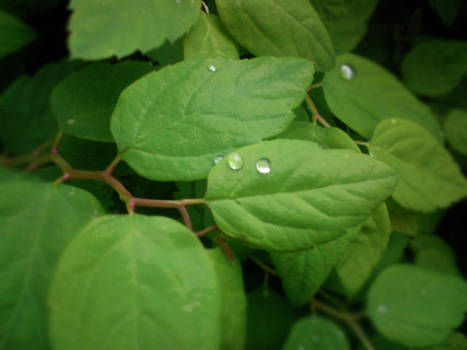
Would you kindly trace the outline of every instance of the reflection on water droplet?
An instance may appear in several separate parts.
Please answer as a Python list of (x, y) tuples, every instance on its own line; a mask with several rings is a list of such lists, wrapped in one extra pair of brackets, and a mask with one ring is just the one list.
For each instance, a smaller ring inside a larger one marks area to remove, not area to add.
[(214, 159), (214, 164), (218, 164), (222, 159), (223, 161), (224, 156), (220, 155), (218, 156)]
[(240, 170), (243, 166), (243, 160), (241, 156), (237, 153), (232, 153), (227, 156), (227, 158), (228, 166), (233, 170)]
[(67, 124), (70, 125), (74, 124), (75, 120), (71, 118), (67, 120)]
[(271, 163), (269, 159), (265, 158), (260, 158), (256, 163), (256, 168), (260, 173), (265, 174), (269, 174), (271, 171)]
[(347, 80), (353, 80), (355, 76), (355, 72), (354, 68), (350, 65), (346, 64), (342, 65), (340, 66), (341, 77)]
[(381, 314), (386, 314), (388, 311), (388, 309), (386, 305), (382, 304), (379, 304), (377, 308), (377, 312)]
[(217, 67), (213, 65), (209, 65), (208, 68), (208, 70), (212, 72), (216, 72), (217, 71)]

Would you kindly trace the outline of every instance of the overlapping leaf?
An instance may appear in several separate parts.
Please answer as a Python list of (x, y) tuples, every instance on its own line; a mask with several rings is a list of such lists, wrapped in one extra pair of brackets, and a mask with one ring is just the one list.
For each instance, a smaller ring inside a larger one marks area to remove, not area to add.
[(111, 129), (123, 159), (142, 176), (155, 180), (177, 180), (188, 181), (205, 178), (212, 167), (216, 157), (226, 154), (241, 146), (258, 142), (281, 132), (295, 116), (291, 110), (303, 100), (306, 88), (311, 82), (313, 74), (313, 65), (306, 60), (295, 58), (268, 58), (237, 61), (220, 58), (189, 60), (147, 75), (129, 87), (122, 93), (112, 118)]
[(47, 324), (48, 320), (47, 307), (47, 294), (57, 262), (63, 251), (79, 230), (85, 223), (100, 214), (101, 209), (96, 199), (83, 190), (63, 185), (55, 185), (29, 181), (25, 178), (12, 181), (1, 181), (0, 186), (0, 281), (0, 310), (0, 349), (28, 350), (32, 348), (40, 350), (49, 349)]
[(265, 0), (261, 1), (239, 0), (216, 0), (217, 7), (222, 21), (233, 36), (238, 42), (256, 56), (296, 56), (308, 59), (316, 64), (317, 70), (326, 71), (332, 68), (334, 64), (334, 52), (332, 43), (326, 29), (315, 10), (308, 0), (296, 0), (292, 2), (285, 0)]
[(447, 116), (444, 122), (444, 126), (447, 139), (449, 143), (456, 151), (461, 153), (467, 156), (467, 112), (460, 110), (452, 110)]
[(73, 11), (69, 26), (71, 32), (69, 43), (72, 57), (87, 59), (100, 59), (113, 56), (122, 57), (139, 50), (144, 53), (161, 46), (167, 40), (173, 42), (185, 34), (197, 20), (201, 5), (201, 0), (134, 0), (130, 2), (123, 0), (112, 1), (108, 0), (71, 0), (70, 7)]
[(380, 123), (375, 130), (368, 149), (374, 157), (391, 165), (400, 174), (401, 179), (393, 195), (394, 199), (402, 206), (408, 209), (427, 212), (446, 207), (467, 195), (467, 183), (458, 166), (449, 154), (426, 129), (410, 121), (401, 119), (390, 119)]
[(83, 230), (70, 245), (59, 264), (50, 294), (51, 316), (51, 338), (54, 349), (80, 349), (98, 350), (116, 349), (139, 350), (156, 348), (167, 349), (206, 349), (217, 350), (219, 345), (220, 298), (217, 279), (213, 265), (201, 244), (193, 233), (179, 223), (165, 217), (147, 217), (134, 214), (130, 216), (107, 216), (94, 221)]
[[(243, 167), (239, 170), (233, 170), (229, 165), (229, 156), (215, 166), (209, 174), (206, 201), (213, 212), (216, 223), (228, 235), (263, 249), (281, 251), (292, 251), (309, 249), (318, 244), (326, 243), (339, 237), (348, 229), (364, 222), (375, 208), (381, 204), (393, 191), (397, 182), (397, 176), (391, 168), (364, 155), (348, 150), (321, 150), (316, 143), (296, 140), (273, 140), (245, 147), (234, 153), (242, 159)], [(269, 164), (270, 173), (260, 172), (257, 168), (259, 159)]]
[(28, 26), (20, 20), (9, 14), (5, 12), (0, 12), (0, 59), (7, 55), (19, 49), (29, 43), (35, 38), (35, 34), (33, 30)]

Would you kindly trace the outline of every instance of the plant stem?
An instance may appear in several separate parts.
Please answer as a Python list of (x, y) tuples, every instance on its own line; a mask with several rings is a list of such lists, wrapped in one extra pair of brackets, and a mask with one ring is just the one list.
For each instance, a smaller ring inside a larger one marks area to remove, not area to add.
[(254, 256), (250, 256), (249, 259), (253, 261), (256, 264), (262, 269), (266, 272), (277, 277), (279, 277), (278, 273), (272, 268), (255, 257)]
[(308, 88), (307, 88), (306, 92), (309, 92), (314, 89), (317, 88), (321, 87), (324, 84), (322, 83), (316, 83), (318, 84), (313, 84)]
[(214, 233), (214, 237), (219, 244), (222, 248), (227, 257), (231, 262), (235, 262), (235, 256), (231, 248), (227, 242), (222, 237), (222, 236), (216, 233)]
[(212, 225), (200, 231), (196, 232), (195, 231), (196, 236), (201, 237), (219, 228), (218, 227), (217, 225)]
[(306, 94), (305, 99), (307, 103), (313, 114), (313, 118), (314, 122), (319, 121), (323, 126), (327, 127), (331, 127), (331, 126), (319, 113), (317, 108), (315, 104), (311, 98), (308, 94)]

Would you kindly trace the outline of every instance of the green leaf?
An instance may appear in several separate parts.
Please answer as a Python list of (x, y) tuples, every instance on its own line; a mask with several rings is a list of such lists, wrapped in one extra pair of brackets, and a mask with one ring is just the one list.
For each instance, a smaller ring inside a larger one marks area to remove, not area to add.
[(384, 270), (377, 278), (369, 291), (367, 309), (372, 322), (382, 335), (391, 340), (410, 346), (417, 347), (435, 345), (443, 341), (453, 329), (457, 327), (463, 322), (464, 314), (467, 310), (467, 283), (456, 277), (446, 276), (409, 265), (394, 265)]
[(287, 0), (265, 0), (261, 1), (241, 0), (215, 0), (222, 21), (235, 39), (250, 52), (257, 56), (293, 56), (302, 57), (310, 60), (316, 64), (317, 70), (326, 71), (334, 67), (334, 52), (331, 40), (317, 13), (308, 0), (296, 0), (292, 2)]
[[(226, 234), (260, 248), (275, 251), (294, 251), (308, 249), (318, 244), (326, 243), (339, 237), (349, 228), (363, 223), (370, 215), (392, 192), (397, 182), (397, 176), (391, 168), (364, 155), (348, 150), (321, 150), (316, 143), (294, 140), (273, 140), (245, 147), (226, 157), (213, 168), (209, 175), (207, 192), (205, 197), (207, 204), (213, 212), (216, 223)], [(270, 173), (261, 173), (257, 168), (259, 159), (270, 163)], [(233, 170), (230, 166), (236, 165), (231, 160), (237, 156), (243, 165), (240, 170)]]
[(387, 205), (391, 223), (391, 230), (394, 231), (412, 236), (417, 235), (420, 229), (419, 226), (419, 222), (420, 214), (416, 212), (408, 210), (402, 207), (398, 204), (391, 198), (387, 201)]
[(396, 232), (392, 232), (385, 250), (382, 252), (380, 260), (376, 266), (373, 271), (373, 275), (376, 276), (382, 271), (389, 266), (399, 262), (402, 262), (405, 256), (405, 250), (408, 245), (409, 241), (409, 237), (405, 234), (400, 233)]
[(34, 40), (36, 36), (34, 32), (31, 28), (21, 21), (13, 16), (9, 14), (4, 12), (0, 12), (0, 59), (8, 55), (8, 54), (18, 50), (29, 43)]
[(196, 57), (222, 57), (235, 59), (240, 57), (239, 56), (238, 48), (228, 32), (225, 29), (217, 16), (208, 14), (201, 12), (201, 13), (196, 24), (184, 38), (183, 42), (185, 59)]
[[(463, 4), (462, 0), (427, 0), (429, 5), (436, 11), (442, 20), (445, 26), (448, 26), (454, 23), (457, 18), (459, 14)], [(443, 54), (438, 52), (435, 54)]]
[(411, 242), (411, 245), (415, 252), (415, 264), (420, 267), (443, 274), (449, 274), (455, 276), (461, 276), (460, 272), (457, 267), (455, 254), (449, 245), (441, 239), (432, 235), (421, 235)]
[(246, 299), (246, 295), (244, 291), (243, 280), (241, 265), (237, 262), (231, 262), (225, 255), (221, 248), (217, 248), (207, 252), (214, 265), (219, 281), (221, 298), (222, 302), (221, 307), (221, 339), (219, 349), (226, 350), (236, 350), (244, 348), (246, 336), (246, 312), (247, 308)]
[(446, 137), (450, 145), (457, 151), (464, 155), (467, 155), (467, 112), (460, 110), (454, 110), (449, 113), (444, 121), (444, 126)]
[[(316, 0), (310, 2), (315, 8), (327, 29), (335, 48), (336, 54), (342, 54), (350, 51), (354, 49), (362, 38), (366, 31), (366, 20), (371, 14), (377, 5), (377, 0), (356, 0), (352, 1), (346, 0)], [(366, 16), (361, 16), (362, 8), (366, 8)]]
[(351, 54), (346, 54), (337, 57), (337, 66), (325, 75), (323, 82), (323, 87), (326, 100), (332, 112), (341, 120), (351, 128), (366, 138), (370, 138), (375, 128), (380, 121), (393, 117), (408, 119), (418, 123), (426, 128), (441, 141), (441, 132), (440, 127), (428, 108), (413, 96), (392, 74), (370, 60)]
[(173, 43), (166, 41), (163, 45), (156, 49), (149, 51), (146, 55), (153, 61), (157, 61), (160, 65), (164, 66), (170, 64), (174, 64), (184, 60), (184, 56), (183, 39), (179, 39)]
[(152, 71), (152, 66), (148, 63), (132, 61), (128, 61), (112, 65), (105, 63), (96, 63), (70, 75), (54, 88), (51, 97), (51, 106), (61, 128), (65, 133), (89, 140), (108, 142), (114, 142), (110, 130), (110, 117), (122, 90), (140, 77)]
[(79, 67), (82, 63), (62, 61), (62, 62), (50, 64), (44, 67), (32, 77), (27, 76), (23, 76), (19, 78), (6, 89), (0, 97), (0, 140), (4, 142), (6, 147), (5, 152), (10, 152), (19, 154), (31, 151), (49, 138), (53, 137), (57, 131), (57, 123), (50, 109), (49, 101), (51, 92), (54, 86), (58, 83), (68, 74)]
[(296, 321), (282, 350), (300, 350), (304, 349), (309, 350), (350, 350), (350, 346), (344, 332), (333, 322), (324, 318), (313, 316), (309, 316)]
[(144, 53), (161, 46), (166, 40), (173, 42), (186, 33), (197, 20), (201, 4), (200, 0), (137, 0), (129, 2), (125, 0), (112, 1), (108, 0), (71, 0), (70, 7), (73, 11), (69, 25), (70, 34), (69, 45), (72, 57), (93, 60), (116, 56), (120, 58), (128, 55), (138, 50)]
[(265, 288), (261, 288), (252, 291), (247, 294), (247, 303), (248, 307), (247, 318), (247, 338), (245, 350), (279, 350), (286, 339), (288, 333), (294, 322), (295, 317), (292, 309), (285, 299), (276, 292), (271, 289)]
[(277, 138), (312, 141), (320, 144), (322, 148), (341, 149), (349, 149), (354, 150), (360, 153), (360, 150), (356, 144), (347, 133), (336, 127), (325, 128), (309, 122), (293, 121), (285, 131), (275, 137)]
[(402, 73), (404, 81), (410, 90), (417, 94), (428, 96), (437, 96), (446, 94), (453, 90), (461, 81), (463, 76), (467, 74), (467, 41), (456, 41), (434, 40), (419, 44), (412, 49), (405, 57), (402, 63)]
[(12, 182), (0, 182), (0, 272), (0, 310), (0, 349), (28, 350), (32, 349), (49, 349), (47, 324), (48, 320), (47, 307), (47, 294), (54, 270), (63, 251), (81, 227), (100, 213), (101, 209), (97, 201), (89, 193), (73, 187), (21, 180)]
[(359, 230), (357, 227), (333, 241), (318, 245), (311, 249), (301, 252), (272, 252), (271, 257), (274, 263), (275, 269), (278, 273), (281, 279), (282, 285), (290, 302), (296, 306), (300, 306), (304, 305), (310, 301), (329, 275), (333, 267), (337, 265), (340, 261), (350, 243), (355, 237)]
[(371, 275), (373, 270), (380, 260), (381, 256), (387, 245), (390, 233), (390, 224), (389, 217), (386, 205), (382, 205), (374, 211), (372, 215), (362, 226), (360, 232), (345, 251), (340, 262), (335, 269), (346, 292), (350, 296), (354, 296), (360, 290)]
[(122, 157), (139, 174), (153, 180), (172, 180), (189, 181), (206, 178), (217, 157), (228, 153), (242, 146), (258, 142), (281, 132), (295, 116), (291, 110), (300, 104), (304, 98), (306, 88), (311, 82), (313, 74), (313, 64), (302, 59), (266, 57), (240, 61), (217, 58), (201, 60), (188, 60), (147, 75), (129, 87), (122, 93), (112, 118), (111, 128)]
[(401, 179), (392, 197), (400, 204), (407, 209), (429, 212), (439, 208), (446, 207), (467, 195), (467, 182), (459, 168), (450, 155), (426, 129), (410, 121), (402, 119), (392, 119), (381, 122), (376, 128), (369, 145), (369, 150), (374, 157), (389, 164), (401, 175)]
[(57, 349), (86, 349), (90, 350), (125, 349), (207, 349), (217, 350), (219, 343), (220, 294), (214, 268), (206, 252), (195, 235), (179, 223), (164, 217), (148, 217), (134, 214), (122, 216), (106, 216), (92, 222), (74, 240), (64, 254), (58, 267), (49, 297), (51, 311), (50, 330), (53, 347)]

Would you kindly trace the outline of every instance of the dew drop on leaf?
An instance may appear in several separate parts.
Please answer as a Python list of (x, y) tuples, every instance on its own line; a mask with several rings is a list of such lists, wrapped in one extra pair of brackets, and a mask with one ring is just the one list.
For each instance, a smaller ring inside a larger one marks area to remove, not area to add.
[(216, 72), (217, 71), (217, 67), (213, 65), (209, 65), (208, 68), (208, 70), (212, 72)]
[(214, 159), (214, 164), (218, 164), (222, 159), (223, 161), (224, 156), (220, 155), (218, 156)]
[(70, 125), (74, 124), (75, 120), (71, 118), (67, 120), (67, 124)]
[(260, 173), (265, 174), (269, 174), (271, 171), (271, 163), (269, 159), (265, 158), (260, 158), (256, 163), (256, 168)]
[(232, 153), (227, 156), (227, 158), (228, 166), (233, 170), (240, 170), (243, 166), (243, 160), (241, 156), (237, 153)]
[(396, 124), (396, 120), (393, 118), (392, 117), (391, 121), (390, 121), (392, 125), (395, 125)]
[(387, 306), (383, 304), (379, 304), (377, 308), (377, 312), (381, 314), (386, 314), (388, 311)]
[(344, 79), (349, 80), (353, 80), (355, 76), (355, 71), (353, 67), (347, 64), (343, 64), (340, 68), (341, 76)]

